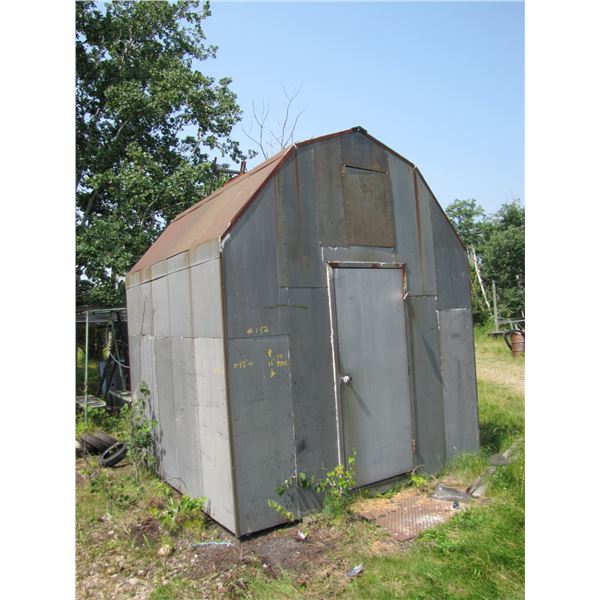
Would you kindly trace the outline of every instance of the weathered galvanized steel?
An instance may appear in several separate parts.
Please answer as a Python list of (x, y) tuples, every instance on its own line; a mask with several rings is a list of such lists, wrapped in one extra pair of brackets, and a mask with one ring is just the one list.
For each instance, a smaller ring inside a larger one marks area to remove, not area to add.
[(282, 498), (276, 494), (279, 484), (302, 473), (318, 478), (356, 452), (356, 484), (367, 485), (399, 476), (420, 465), (433, 473), (455, 453), (476, 449), (479, 439), (468, 269), (465, 249), (415, 165), (357, 128), (292, 145), (178, 216), (127, 275), (132, 392), (138, 397), (147, 396), (147, 414), (157, 420), (156, 438), (159, 472), (164, 479), (185, 494), (208, 497), (207, 510), (212, 517), (239, 536), (280, 524), (283, 518), (266, 503), (273, 498), (298, 516), (319, 506), (322, 498), (312, 490), (293, 485)]

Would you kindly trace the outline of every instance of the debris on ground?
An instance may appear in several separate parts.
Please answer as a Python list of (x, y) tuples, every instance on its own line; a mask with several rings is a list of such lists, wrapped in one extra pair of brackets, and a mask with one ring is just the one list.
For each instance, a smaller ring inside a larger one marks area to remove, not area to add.
[(504, 453), (492, 455), (489, 460), (490, 465), (467, 489), (467, 494), (474, 498), (479, 498), (484, 495), (489, 484), (489, 480), (499, 466), (503, 466), (508, 464), (514, 460), (513, 454), (517, 447), (518, 442), (514, 442)]
[(435, 526), (444, 522), (456, 514), (456, 510), (448, 500), (427, 497), (416, 491), (411, 489), (401, 491), (391, 498), (372, 499), (359, 502), (354, 511), (363, 518), (374, 522), (385, 530), (391, 537), (400, 542), (404, 542), (417, 536), (421, 531)]
[(301, 530), (298, 530), (295, 536), (295, 537), (297, 540), (302, 542), (306, 540), (308, 536), (309, 535), (305, 532)]
[(361, 564), (357, 565), (347, 572), (346, 575), (351, 578), (357, 576), (361, 574), (363, 570), (363, 563), (359, 563)]
[(228, 541), (224, 541), (220, 540), (218, 541), (207, 541), (203, 542), (195, 543), (191, 546), (193, 549), (206, 546), (228, 546), (233, 548), (234, 544)]
[(173, 548), (170, 544), (166, 544), (162, 546), (161, 546), (158, 552), (158, 555), (164, 557), (171, 555), (173, 552)]
[(462, 492), (454, 488), (449, 487), (442, 484), (438, 484), (431, 493), (429, 497), (441, 500), (454, 501), (469, 501), (470, 497), (464, 492)]
[(508, 464), (511, 462), (509, 457), (508, 457), (503, 454), (495, 454), (489, 457), (489, 464), (495, 466), (503, 466)]

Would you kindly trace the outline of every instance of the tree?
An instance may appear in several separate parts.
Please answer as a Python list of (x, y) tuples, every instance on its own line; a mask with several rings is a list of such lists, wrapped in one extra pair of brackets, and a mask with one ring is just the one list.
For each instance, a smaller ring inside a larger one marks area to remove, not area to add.
[(482, 261), (485, 267), (486, 278), (489, 282), (495, 281), (499, 299), (499, 307), (505, 317), (520, 318), (525, 305), (525, 211), (519, 201), (515, 200), (502, 206), (498, 212), (489, 219), (489, 233), (482, 248)]
[(498, 212), (490, 216), (472, 199), (467, 200), (456, 200), (447, 207), (446, 212), (451, 221), (467, 247), (470, 265), (473, 315), (474, 322), (479, 325), (491, 318), (491, 310), (488, 305), (492, 281), (496, 282), (499, 312), (504, 317), (520, 317), (524, 308), (525, 286), (525, 274), (524, 263), (525, 243), (524, 230), (525, 226), (524, 209), (518, 200), (503, 204)]
[(466, 246), (477, 248), (484, 236), (486, 223), (485, 219), (486, 215), (484, 209), (478, 205), (475, 199), (462, 200), (456, 199), (446, 209), (446, 214), (452, 222), (457, 232)]
[(238, 143), (230, 138), (231, 130), (242, 116), (228, 78), (216, 81), (195, 69), (192, 60), (203, 61), (216, 57), (216, 47), (206, 45), (201, 22), (210, 15), (209, 4), (191, 0), (175, 2), (114, 2), (104, 4), (88, 1), (76, 3), (76, 153), (77, 301), (98, 305), (122, 304), (124, 300), (123, 277), (174, 216), (224, 183), (227, 177), (209, 162), (209, 150), (238, 163), (244, 158)]
[[(245, 134), (257, 147), (265, 160), (294, 142), (294, 133), (299, 119), (304, 111), (300, 111), (294, 116), (292, 112), (292, 104), (301, 91), (301, 85), (290, 94), (282, 84), (283, 91), (285, 98), (283, 105), (283, 113), (275, 126), (269, 124), (269, 117), (270, 107), (262, 100), (259, 108), (253, 100), (252, 104), (253, 122), (250, 122), (248, 129), (242, 128)], [(256, 131), (252, 132), (254, 126)]]

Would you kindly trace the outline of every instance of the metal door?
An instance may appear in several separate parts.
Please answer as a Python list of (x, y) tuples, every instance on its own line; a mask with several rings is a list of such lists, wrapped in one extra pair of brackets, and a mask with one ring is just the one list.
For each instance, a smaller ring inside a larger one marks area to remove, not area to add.
[(333, 268), (338, 369), (343, 450), (346, 460), (356, 450), (355, 479), (358, 487), (389, 478), (409, 471), (414, 467), (413, 456), (411, 406), (408, 366), (407, 342), (401, 268), (341, 268)]

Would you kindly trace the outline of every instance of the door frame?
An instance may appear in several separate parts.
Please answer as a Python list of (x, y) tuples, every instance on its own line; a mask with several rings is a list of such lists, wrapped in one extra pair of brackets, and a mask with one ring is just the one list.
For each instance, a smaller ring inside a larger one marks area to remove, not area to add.
[(372, 269), (399, 269), (402, 273), (402, 290), (403, 296), (402, 300), (405, 304), (404, 316), (405, 324), (407, 356), (407, 368), (409, 379), (409, 399), (411, 418), (412, 444), (412, 455), (413, 469), (416, 464), (416, 431), (414, 398), (412, 380), (413, 371), (411, 358), (409, 337), (410, 333), (410, 321), (406, 304), (408, 295), (406, 263), (394, 261), (373, 262), (369, 261), (340, 261), (325, 260), (327, 272), (327, 288), (330, 322), (330, 334), (332, 357), (334, 388), (337, 442), (338, 464), (343, 465), (348, 468), (344, 437), (341, 390), (338, 336), (337, 325), (337, 315), (334, 280), (334, 269), (343, 268)]

